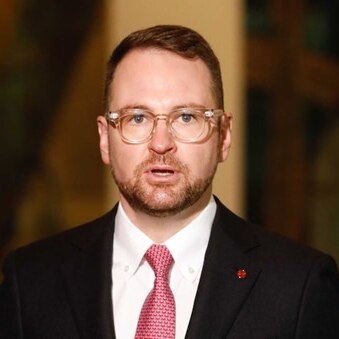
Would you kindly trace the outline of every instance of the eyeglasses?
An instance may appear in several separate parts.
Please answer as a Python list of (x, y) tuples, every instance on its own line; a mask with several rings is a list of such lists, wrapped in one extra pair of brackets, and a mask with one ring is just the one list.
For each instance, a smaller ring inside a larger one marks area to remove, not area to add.
[(189, 143), (199, 142), (208, 137), (212, 129), (213, 118), (219, 117), (223, 115), (223, 109), (215, 109), (193, 108), (186, 107), (173, 110), (168, 115), (162, 114), (156, 115), (152, 112), (146, 109), (140, 108), (124, 108), (120, 110), (107, 112), (105, 115), (106, 119), (117, 127), (121, 137), (126, 143), (135, 144), (143, 143), (151, 139), (157, 125), (158, 120), (166, 120), (167, 127), (172, 137), (182, 142)]

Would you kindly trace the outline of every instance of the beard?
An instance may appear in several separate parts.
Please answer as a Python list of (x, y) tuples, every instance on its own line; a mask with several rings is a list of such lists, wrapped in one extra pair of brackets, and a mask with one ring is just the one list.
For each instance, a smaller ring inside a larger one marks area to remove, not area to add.
[[(140, 164), (136, 168), (131, 179), (125, 182), (120, 182), (112, 169), (112, 173), (119, 190), (131, 207), (145, 213), (150, 216), (159, 217), (163, 217), (175, 215), (193, 205), (201, 198), (211, 184), (217, 168), (217, 161), (205, 178), (193, 178), (188, 166), (176, 159), (172, 154), (169, 153), (164, 155), (152, 154)], [(168, 165), (179, 171), (181, 177), (178, 183), (174, 185), (165, 183), (151, 184), (147, 183), (143, 175), (146, 168), (158, 164)]]

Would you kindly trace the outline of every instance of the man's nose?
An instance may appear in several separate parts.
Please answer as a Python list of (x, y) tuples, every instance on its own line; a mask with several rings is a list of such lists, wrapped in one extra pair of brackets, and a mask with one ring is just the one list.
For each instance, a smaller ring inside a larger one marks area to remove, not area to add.
[(164, 154), (168, 152), (173, 151), (176, 147), (176, 145), (171, 134), (168, 129), (167, 120), (163, 118), (158, 119), (156, 123), (152, 137), (149, 143), (148, 148), (152, 151), (159, 154)]

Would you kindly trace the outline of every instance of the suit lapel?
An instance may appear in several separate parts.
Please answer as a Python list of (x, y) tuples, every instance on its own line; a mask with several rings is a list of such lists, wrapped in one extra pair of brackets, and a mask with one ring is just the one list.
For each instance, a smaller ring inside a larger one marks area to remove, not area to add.
[[(248, 256), (248, 252), (259, 246), (256, 239), (247, 228), (247, 224), (239, 218), (234, 215), (217, 201), (218, 205), (216, 217), (213, 224), (209, 243), (205, 257), (204, 265), (191, 317), (186, 336), (187, 339), (208, 338), (218, 338), (225, 337), (230, 330), (243, 304), (250, 293), (260, 272), (260, 267)], [(245, 269), (246, 273), (246, 278), (239, 278), (237, 273), (241, 269)]]
[(111, 273), (112, 259), (112, 247), (114, 227), (114, 218), (115, 212), (108, 214), (86, 229), (81, 233), (81, 237), (73, 240), (72, 247), (73, 254), (69, 256), (72, 259), (62, 265), (61, 269), (66, 286), (66, 292), (81, 338), (88, 339), (96, 338), (105, 339), (115, 339), (113, 319), (111, 289), (112, 285)]

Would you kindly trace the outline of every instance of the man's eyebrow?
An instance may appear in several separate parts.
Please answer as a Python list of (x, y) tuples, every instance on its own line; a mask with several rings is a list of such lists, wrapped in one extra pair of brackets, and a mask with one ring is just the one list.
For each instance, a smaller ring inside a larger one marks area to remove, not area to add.
[(179, 105), (177, 105), (172, 108), (173, 110), (185, 108), (193, 108), (206, 109), (206, 106), (200, 104), (194, 103), (190, 102), (192, 103), (187, 103)]
[(120, 107), (120, 111), (122, 109), (142, 109), (151, 111), (151, 109), (145, 105), (137, 104), (129, 104), (127, 105), (126, 105), (121, 108)]

